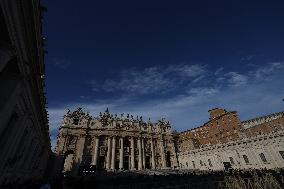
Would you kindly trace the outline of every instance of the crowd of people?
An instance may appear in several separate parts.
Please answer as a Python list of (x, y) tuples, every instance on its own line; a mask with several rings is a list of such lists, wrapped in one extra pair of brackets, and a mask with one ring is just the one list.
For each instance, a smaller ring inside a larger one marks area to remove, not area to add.
[(198, 171), (182, 170), (176, 171), (166, 170), (146, 172), (121, 172), (99, 173), (92, 177), (82, 177), (77, 179), (71, 178), (65, 180), (66, 187), (73, 188), (102, 188), (106, 189), (113, 188), (121, 188), (125, 189), (130, 188), (140, 189), (159, 188), (159, 189), (166, 188), (178, 189), (185, 188), (219, 188), (248, 188), (252, 189), (257, 188), (278, 189), (284, 188), (284, 169), (274, 170), (264, 170), (231, 170), (227, 172), (221, 171)]
[(204, 171), (182, 170), (167, 170), (145, 171), (129, 172), (131, 171), (107, 172), (97, 172), (92, 176), (86, 176), (74, 177), (61, 175), (58, 177), (47, 180), (33, 180), (20, 184), (15, 181), (15, 183), (11, 183), (1, 186), (0, 188), (14, 189), (18, 188), (29, 189), (75, 189), (96, 188), (109, 189), (113, 188), (130, 189), (151, 189), (149, 188), (161, 189), (165, 188), (172, 189), (190, 189), (194, 188), (231, 189), (257, 189), (261, 188), (272, 189), (279, 189), (284, 188), (284, 169), (270, 170), (262, 169), (264, 170), (241, 170), (219, 171)]

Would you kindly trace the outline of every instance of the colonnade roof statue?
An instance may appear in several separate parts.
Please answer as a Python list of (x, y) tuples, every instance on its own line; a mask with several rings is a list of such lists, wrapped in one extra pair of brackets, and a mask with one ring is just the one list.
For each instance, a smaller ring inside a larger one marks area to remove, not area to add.
[(124, 113), (120, 114), (120, 118), (117, 114), (111, 114), (107, 108), (105, 112), (100, 112), (98, 117), (93, 117), (87, 113), (83, 112), (82, 108), (78, 108), (72, 112), (70, 110), (64, 115), (63, 122), (61, 127), (71, 127), (69, 126), (80, 128), (85, 128), (89, 127), (91, 129), (99, 129), (103, 128), (116, 129), (132, 131), (140, 131), (156, 133), (171, 133), (171, 127), (170, 122), (163, 118), (159, 120), (155, 123), (150, 121), (150, 117), (147, 122), (143, 120), (142, 116), (138, 117), (138, 116), (134, 117), (133, 115), (127, 114), (124, 117)]

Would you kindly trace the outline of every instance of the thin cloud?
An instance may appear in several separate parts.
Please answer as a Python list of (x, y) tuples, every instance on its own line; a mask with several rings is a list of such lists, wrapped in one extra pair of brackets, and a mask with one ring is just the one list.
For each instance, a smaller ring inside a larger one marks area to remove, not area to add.
[(280, 70), (284, 68), (284, 63), (282, 62), (271, 62), (273, 63), (268, 63), (267, 65), (259, 67), (255, 70), (251, 72), (250, 71), (250, 75), (256, 79), (263, 79), (268, 77), (275, 72)]
[(227, 79), (228, 85), (235, 87), (237, 87), (245, 85), (248, 83), (248, 76), (235, 72), (230, 72), (224, 75), (228, 78)]
[[(195, 82), (202, 79), (207, 71), (205, 66), (194, 64), (196, 65), (189, 65), (179, 64), (177, 65), (172, 65), (165, 67), (150, 67), (140, 70), (135, 69), (133, 68), (124, 70), (119, 73), (119, 78), (115, 80), (111, 79), (106, 80), (100, 87), (103, 90), (107, 92), (115, 92), (119, 91), (127, 93), (134, 93), (140, 95), (145, 95), (149, 94), (160, 93), (165, 94), (174, 90), (190, 80), (194, 79)], [(95, 88), (93, 84), (92, 87), (98, 90), (98, 86), (95, 82)]]
[(71, 64), (71, 62), (69, 60), (60, 58), (55, 58), (53, 61), (53, 65), (58, 68), (63, 69), (64, 69), (68, 68)]

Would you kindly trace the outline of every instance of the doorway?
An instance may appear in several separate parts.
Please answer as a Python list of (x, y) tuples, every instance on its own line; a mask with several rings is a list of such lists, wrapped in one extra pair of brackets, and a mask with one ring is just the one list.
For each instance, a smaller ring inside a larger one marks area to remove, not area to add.
[(171, 167), (171, 156), (170, 151), (167, 151), (166, 156), (166, 167)]

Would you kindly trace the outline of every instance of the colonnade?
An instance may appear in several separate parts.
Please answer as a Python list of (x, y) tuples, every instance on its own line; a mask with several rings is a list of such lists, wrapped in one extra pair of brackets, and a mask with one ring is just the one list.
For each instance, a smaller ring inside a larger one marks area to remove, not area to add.
[[(141, 170), (146, 169), (146, 149), (145, 151), (146, 144), (146, 140), (149, 140), (150, 144), (150, 151), (151, 151), (150, 155), (149, 164), (151, 169), (156, 169), (155, 154), (155, 150), (153, 138), (145, 138), (139, 137), (137, 138), (131, 137), (128, 139), (126, 139), (130, 141), (130, 146), (129, 153), (130, 159), (128, 162), (128, 167), (124, 167), (124, 155), (125, 157), (124, 150), (124, 138), (122, 137), (114, 136), (111, 136), (107, 137), (107, 149), (105, 163), (105, 169), (110, 170), (115, 170), (116, 168), (116, 143), (118, 140), (120, 144), (119, 147), (119, 161), (118, 166), (120, 170), (127, 169), (134, 170), (136, 169)], [(99, 136), (95, 136), (94, 141), (94, 145), (92, 158), (92, 162), (93, 166), (98, 164), (99, 152), (99, 143), (100, 139)], [(162, 163), (162, 167), (166, 167), (166, 162), (165, 157), (164, 146), (162, 141), (160, 141), (160, 148), (161, 150), (159, 154), (160, 154)], [(135, 154), (135, 142), (137, 142), (138, 154), (138, 158)], [(135, 160), (138, 159), (138, 166), (135, 166)]]

